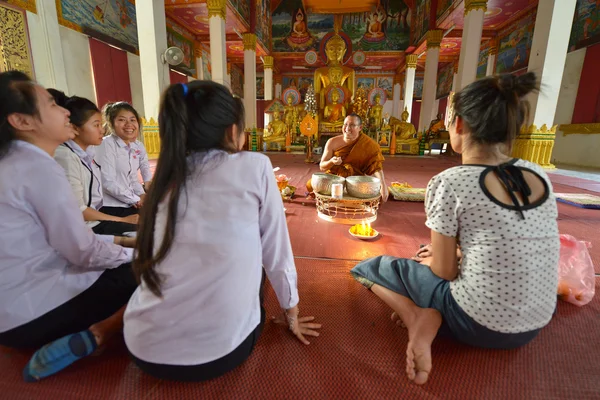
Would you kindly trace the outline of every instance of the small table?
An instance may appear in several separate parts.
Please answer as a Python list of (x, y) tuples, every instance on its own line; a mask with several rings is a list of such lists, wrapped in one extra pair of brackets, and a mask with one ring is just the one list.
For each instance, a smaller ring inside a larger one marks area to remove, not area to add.
[(380, 194), (376, 197), (364, 199), (360, 198), (356, 198), (345, 194), (342, 199), (335, 199), (328, 195), (319, 194), (315, 192), (317, 212), (320, 218), (327, 221), (336, 223), (352, 225), (363, 222), (373, 223), (377, 218), (377, 213), (380, 203)]

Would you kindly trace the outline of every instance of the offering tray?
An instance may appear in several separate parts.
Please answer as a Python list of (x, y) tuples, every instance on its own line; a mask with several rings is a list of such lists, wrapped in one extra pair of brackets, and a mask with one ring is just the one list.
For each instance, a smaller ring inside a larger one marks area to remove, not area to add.
[(372, 223), (377, 219), (377, 213), (380, 203), (380, 194), (376, 197), (363, 199), (352, 197), (344, 193), (343, 199), (336, 199), (331, 196), (320, 194), (315, 192), (317, 212), (319, 217), (324, 220), (330, 222), (353, 225), (359, 223), (365, 222)]

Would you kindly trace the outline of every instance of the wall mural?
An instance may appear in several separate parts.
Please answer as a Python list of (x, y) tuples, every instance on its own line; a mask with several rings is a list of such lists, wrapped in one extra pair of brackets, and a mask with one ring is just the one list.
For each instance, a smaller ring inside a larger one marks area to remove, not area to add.
[(210, 80), (212, 79), (211, 68), (211, 59), (210, 52), (207, 45), (206, 47), (203, 43), (201, 52), (202, 56), (202, 79), (206, 80)]
[(237, 65), (233, 64), (231, 66), (231, 90), (233, 94), (243, 99), (243, 84), (244, 79), (242, 70)]
[(11, 6), (0, 4), (0, 71), (17, 70), (23, 72), (32, 78), (35, 78), (34, 73), (25, 12)]
[(499, 33), (499, 50), (497, 55), (496, 70), (496, 74), (505, 73), (509, 73), (527, 67), (532, 43), (535, 18), (536, 14), (534, 10), (521, 19), (510, 25)]
[(264, 92), (265, 94), (264, 87), (264, 77), (260, 76), (257, 76), (256, 81), (256, 98), (261, 100), (264, 99)]
[(56, 0), (59, 23), (69, 28), (82, 32), (84, 28), (89, 28), (103, 34), (108, 36), (133, 48), (138, 49), (138, 41), (135, 5), (128, 0)]
[(454, 71), (454, 67), (452, 62), (441, 69), (438, 74), (437, 88), (436, 91), (436, 99), (438, 99), (447, 96), (451, 92), (453, 80)]
[(282, 86), (283, 90), (284, 90), (290, 87), (296, 87), (299, 91), (303, 100), (304, 98), (308, 87), (312, 85), (314, 80), (312, 76), (284, 76), (282, 79)]
[(229, 0), (229, 2), (233, 7), (240, 15), (247, 24), (249, 25), (250, 17), (250, 1), (252, 0)]
[(380, 88), (384, 90), (388, 99), (391, 100), (393, 99), (393, 77), (389, 76), (387, 77), (378, 77), (376, 81), (376, 87)]
[(575, 50), (592, 45), (596, 43), (600, 42), (600, 1), (596, 0), (577, 0), (576, 8), (574, 16), (573, 25), (569, 45), (569, 51)]
[(36, 0), (4, 0), (8, 3), (16, 6), (22, 9), (29, 11), (33, 13), (37, 13), (36, 2)]
[[(401, 1), (381, 0), (378, 8), (370, 12), (347, 14), (343, 14), (341, 30), (349, 36), (353, 45), (353, 50), (376, 51), (403, 51), (409, 46), (410, 34), (410, 27), (408, 21), (409, 8)], [(300, 0), (287, 0), (279, 5), (273, 14), (272, 23), (273, 51), (280, 52), (304, 52), (309, 49), (318, 49), (321, 41), (325, 35), (333, 31), (334, 25), (334, 16), (329, 14), (307, 14)]]
[(412, 41), (414, 45), (418, 44), (425, 35), (429, 29), (429, 20), (430, 14), (431, 0), (416, 0), (416, 10), (413, 15), (415, 16), (415, 21), (413, 33), (413, 41)]
[(194, 51), (194, 46), (193, 41), (183, 36), (181, 33), (177, 32), (172, 28), (167, 27), (167, 45), (170, 47), (174, 46), (180, 48), (184, 54), (184, 58), (182, 63), (177, 66), (177, 69), (181, 69), (189, 75), (194, 76), (196, 75), (196, 69)]
[(271, 4), (271, 0), (256, 0), (256, 29), (255, 29), (258, 40), (260, 40), (266, 49), (270, 50), (271, 42), (271, 27), (272, 23)]
[(477, 68), (476, 79), (479, 79), (486, 76), (488, 62), (489, 48), (484, 48), (486, 49), (481, 50), (479, 54), (478, 66)]
[(415, 78), (414, 82), (413, 99), (421, 99), (422, 97), (424, 79), (422, 78)]

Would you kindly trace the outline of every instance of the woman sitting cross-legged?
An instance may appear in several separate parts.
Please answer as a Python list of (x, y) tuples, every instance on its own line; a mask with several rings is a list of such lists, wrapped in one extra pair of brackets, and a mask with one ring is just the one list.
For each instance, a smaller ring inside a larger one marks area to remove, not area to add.
[(75, 96), (69, 97), (58, 91), (52, 89), (48, 90), (54, 97), (57, 104), (69, 111), (71, 124), (74, 130), (75, 137), (59, 146), (55, 153), (54, 158), (64, 169), (76, 197), (86, 223), (96, 234), (121, 235), (128, 232), (135, 232), (137, 228), (138, 215), (136, 214), (125, 217), (114, 216), (98, 211), (102, 208), (103, 202), (102, 181), (100, 168), (93, 159), (95, 146), (101, 145), (104, 134), (101, 113), (94, 103), (87, 99)]
[(158, 378), (182, 381), (203, 381), (222, 375), (243, 363), (250, 356), (263, 327), (266, 313), (262, 307), (262, 288), (265, 272), (284, 311), (282, 320), (302, 343), (309, 344), (305, 336), (318, 336), (319, 324), (312, 323), (313, 317), (299, 317), (297, 276), (282, 202), (270, 160), (259, 153), (241, 152), (245, 139), (243, 127), (244, 113), (242, 101), (232, 95), (225, 86), (209, 81), (194, 81), (187, 84), (170, 85), (163, 96), (159, 114), (160, 154), (153, 181), (141, 213), (134, 272), (141, 282), (127, 306), (124, 332), (126, 344), (135, 362), (143, 371)]
[(462, 165), (448, 169), (432, 178), (427, 187), (426, 204), (427, 225), (431, 230), (431, 245), (421, 249), (414, 260), (382, 256), (363, 261), (352, 270), (353, 275), (394, 310), (393, 318), (407, 327), (409, 340), (407, 349), (406, 370), (408, 378), (419, 384), (426, 383), (432, 368), (431, 345), (441, 327), (463, 343), (483, 348), (510, 349), (528, 344), (549, 322), (556, 307), (560, 242), (557, 224), (557, 207), (549, 178), (540, 166), (524, 160), (509, 157), (516, 136), (524, 121), (528, 105), (522, 98), (536, 88), (536, 77), (532, 72), (518, 77), (507, 75), (482, 79), (471, 84), (455, 95), (449, 130), (453, 149), (462, 154)]
[(122, 317), (126, 304), (137, 285), (129, 265), (134, 251), (112, 243), (108, 239), (120, 244), (132, 246), (132, 238), (97, 236), (84, 222), (75, 197), (63, 170), (52, 157), (58, 146), (74, 137), (69, 120), (69, 112), (56, 104), (49, 92), (22, 73), (12, 71), (0, 73), (0, 235), (0, 345), (15, 348), (43, 347), (35, 353), (23, 372), (24, 380), (33, 381), (51, 375), (92, 352), (122, 328)]

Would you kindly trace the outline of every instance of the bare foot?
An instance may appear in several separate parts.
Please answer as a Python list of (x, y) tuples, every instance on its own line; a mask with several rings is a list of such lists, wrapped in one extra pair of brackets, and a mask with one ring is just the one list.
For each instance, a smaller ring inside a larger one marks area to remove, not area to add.
[(408, 378), (417, 384), (422, 385), (427, 381), (432, 368), (431, 345), (441, 325), (442, 320), (441, 315), (438, 311), (430, 308), (426, 309), (416, 307), (413, 311), (411, 321), (404, 321), (408, 327), (409, 335), (409, 340), (406, 353), (407, 357), (406, 359), (407, 363), (406, 370)]
[(391, 316), (391, 320), (398, 326), (403, 327), (401, 328), (406, 328), (406, 326), (405, 324), (400, 317), (396, 312), (393, 312)]

